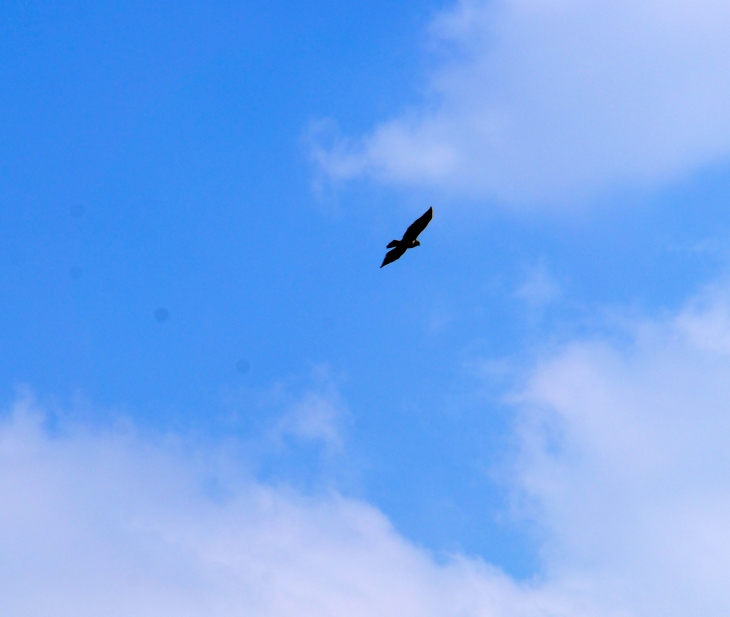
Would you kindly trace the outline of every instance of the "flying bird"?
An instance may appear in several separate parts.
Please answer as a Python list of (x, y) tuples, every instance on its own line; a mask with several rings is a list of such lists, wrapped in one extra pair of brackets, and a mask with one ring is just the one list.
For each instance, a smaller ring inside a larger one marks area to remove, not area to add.
[(427, 227), (433, 216), (433, 209), (432, 207), (408, 227), (401, 240), (394, 240), (389, 243), (386, 248), (392, 249), (387, 253), (381, 266), (381, 268), (399, 259), (409, 249), (421, 245), (417, 239), (421, 232)]

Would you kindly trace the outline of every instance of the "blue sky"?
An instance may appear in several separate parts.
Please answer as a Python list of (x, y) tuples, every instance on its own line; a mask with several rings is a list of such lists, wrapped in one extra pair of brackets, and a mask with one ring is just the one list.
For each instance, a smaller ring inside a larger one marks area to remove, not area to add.
[[(726, 83), (730, 10), (709, 0), (665, 4), (526, 2), (280, 2), (265, 3), (136, 2), (0, 3), (0, 397), (0, 489), (7, 507), (0, 544), (23, 567), (0, 569), (0, 592), (16, 615), (40, 615), (55, 605), (72, 614), (124, 614), (295, 615), (507, 615), (687, 615), (693, 597), (706, 597), (703, 615), (725, 614), (730, 602), (723, 552), (699, 558), (730, 539), (723, 508), (730, 502), (729, 464), (720, 436), (728, 422), (725, 377), (730, 366), (730, 294), (727, 279), (730, 226), (730, 83)], [(381, 271), (385, 245), (431, 205), (436, 213), (418, 248)], [(66, 580), (52, 564), (76, 563), (79, 579)], [(652, 593), (669, 585), (678, 591), (666, 607)], [(104, 594), (88, 595), (85, 576), (97, 577)]]

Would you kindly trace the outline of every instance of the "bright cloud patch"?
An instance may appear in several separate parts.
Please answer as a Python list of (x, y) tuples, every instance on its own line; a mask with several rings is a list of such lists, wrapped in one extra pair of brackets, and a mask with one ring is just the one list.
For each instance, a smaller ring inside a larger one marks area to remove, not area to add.
[(262, 617), (439, 617), (475, 615), (530, 615), (534, 606), (562, 605), (543, 591), (522, 589), (496, 571), (479, 562), (457, 557), (446, 565), (437, 565), (428, 554), (398, 536), (381, 513), (367, 504), (335, 495), (310, 499), (287, 489), (269, 487), (231, 473), (234, 462), (219, 453), (185, 455), (175, 442), (152, 444), (129, 432), (90, 433), (77, 428), (62, 437), (52, 437), (42, 428), (43, 416), (27, 401), (19, 403), (0, 428), (0, 614), (22, 617), (224, 617), (256, 615)]
[(730, 612), (730, 360), (730, 306), (726, 290), (708, 292), (672, 320), (638, 326), (634, 343), (623, 351), (602, 341), (575, 344), (539, 368), (520, 400), (525, 410), (521, 432), (524, 447), (520, 482), (548, 536), (544, 554), (549, 571), (563, 584), (581, 590), (604, 608), (628, 609), (627, 615), (720, 616)]
[(426, 102), (403, 115), (381, 124), (360, 140), (335, 140), (334, 145), (314, 147), (315, 158), (330, 177), (344, 179), (365, 174), (393, 184), (434, 188), (455, 196), (464, 195), (515, 203), (544, 202), (573, 198), (619, 184), (650, 184), (680, 175), (730, 154), (730, 56), (730, 5), (720, 0), (669, 0), (662, 2), (547, 0), (500, 0), (496, 3), (465, 0), (437, 18), (432, 29), (436, 45), (446, 56), (433, 71)]
[[(266, 486), (241, 471), (234, 454), (183, 444), (179, 439), (149, 440), (128, 429), (92, 431), (73, 425), (51, 433), (43, 427), (44, 416), (25, 398), (0, 423), (0, 613), (25, 617), (148, 617), (223, 617), (245, 615), (288, 617), (654, 617), (724, 617), (730, 610), (730, 307), (726, 289), (705, 293), (674, 318), (637, 325), (630, 344), (598, 340), (573, 343), (537, 367), (524, 390), (514, 398), (521, 449), (513, 477), (515, 492), (543, 532), (543, 573), (533, 581), (517, 582), (482, 562), (457, 555), (443, 565), (399, 535), (373, 506), (332, 493), (309, 498), (284, 487)], [(304, 400), (302, 418), (330, 417), (325, 402)], [(306, 429), (305, 435), (318, 439), (330, 433)]]

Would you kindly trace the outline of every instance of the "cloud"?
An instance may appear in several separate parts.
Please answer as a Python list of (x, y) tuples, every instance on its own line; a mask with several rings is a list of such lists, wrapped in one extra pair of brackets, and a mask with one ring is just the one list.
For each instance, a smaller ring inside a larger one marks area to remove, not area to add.
[(409, 617), (721, 617), (730, 611), (730, 496), (730, 291), (718, 285), (698, 296), (676, 315), (634, 324), (620, 342), (606, 338), (573, 341), (537, 365), (524, 387), (510, 399), (516, 411), (515, 435), (520, 446), (509, 480), (522, 513), (531, 518), (542, 534), (542, 570), (533, 580), (515, 581), (484, 561), (457, 554), (440, 561), (399, 534), (375, 506), (331, 491), (303, 494), (282, 484), (266, 485), (241, 468), (234, 450), (189, 443), (183, 437), (143, 437), (130, 426), (100, 430), (64, 421), (48, 430), (47, 417), (27, 395), (0, 422), (0, 613), (28, 617), (144, 616)]
[(465, 196), (514, 204), (551, 204), (567, 202), (617, 186), (648, 186), (674, 179), (730, 154), (730, 41), (730, 5), (720, 0), (613, 1), (585, 0), (499, 0), (495, 2), (464, 0), (435, 17), (431, 28), (434, 56), (424, 100), (399, 116), (380, 123), (362, 138), (338, 138), (329, 127), (326, 140), (314, 136), (312, 153), (321, 170), (332, 179), (342, 180), (364, 175), (395, 185), (431, 189), (456, 197)]
[(545, 531), (547, 540), (543, 553), (547, 569), (563, 589), (573, 584), (611, 615), (609, 608), (623, 609), (627, 615), (704, 616), (726, 615), (730, 609), (730, 498), (730, 304), (727, 290), (719, 287), (703, 293), (676, 316), (634, 326), (632, 344), (623, 347), (603, 340), (576, 342), (539, 367), (518, 400), (524, 411), (520, 428), (523, 447), (517, 481), (534, 517)]
[(529, 269), (526, 279), (522, 285), (515, 291), (515, 296), (523, 300), (529, 305), (534, 308), (544, 307), (559, 298), (562, 290), (557, 282), (553, 279), (545, 264), (541, 261), (534, 267)]
[(345, 440), (344, 431), (346, 422), (350, 416), (346, 403), (340, 395), (326, 367), (319, 367), (315, 372), (316, 389), (306, 391), (296, 400), (290, 403), (287, 410), (280, 416), (273, 432), (273, 438), (291, 437), (300, 442), (313, 442), (321, 444), (331, 452), (342, 451)]
[(246, 615), (286, 617), (391, 617), (491, 615), (528, 615), (519, 606), (550, 605), (557, 601), (541, 590), (521, 589), (513, 581), (481, 562), (458, 556), (439, 566), (430, 555), (399, 536), (380, 512), (363, 502), (332, 493), (310, 498), (285, 487), (274, 488), (232, 471), (236, 463), (220, 453), (199, 451), (193, 454), (179, 439), (145, 439), (130, 429), (95, 432), (71, 424), (54, 435), (44, 429), (45, 416), (27, 399), (20, 401), (0, 425), (0, 610), (6, 615), (70, 617), (224, 617)]

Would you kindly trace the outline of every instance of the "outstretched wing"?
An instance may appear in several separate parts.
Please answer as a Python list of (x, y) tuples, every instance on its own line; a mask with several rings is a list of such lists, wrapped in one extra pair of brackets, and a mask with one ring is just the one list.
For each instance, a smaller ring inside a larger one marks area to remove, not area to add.
[(397, 260), (405, 253), (407, 249), (403, 246), (396, 246), (398, 247), (391, 249), (393, 250), (388, 251), (381, 266), (381, 268)]
[(403, 242), (407, 244), (407, 245), (413, 242), (427, 226), (433, 217), (433, 209), (432, 206), (429, 210), (408, 227), (403, 237)]

